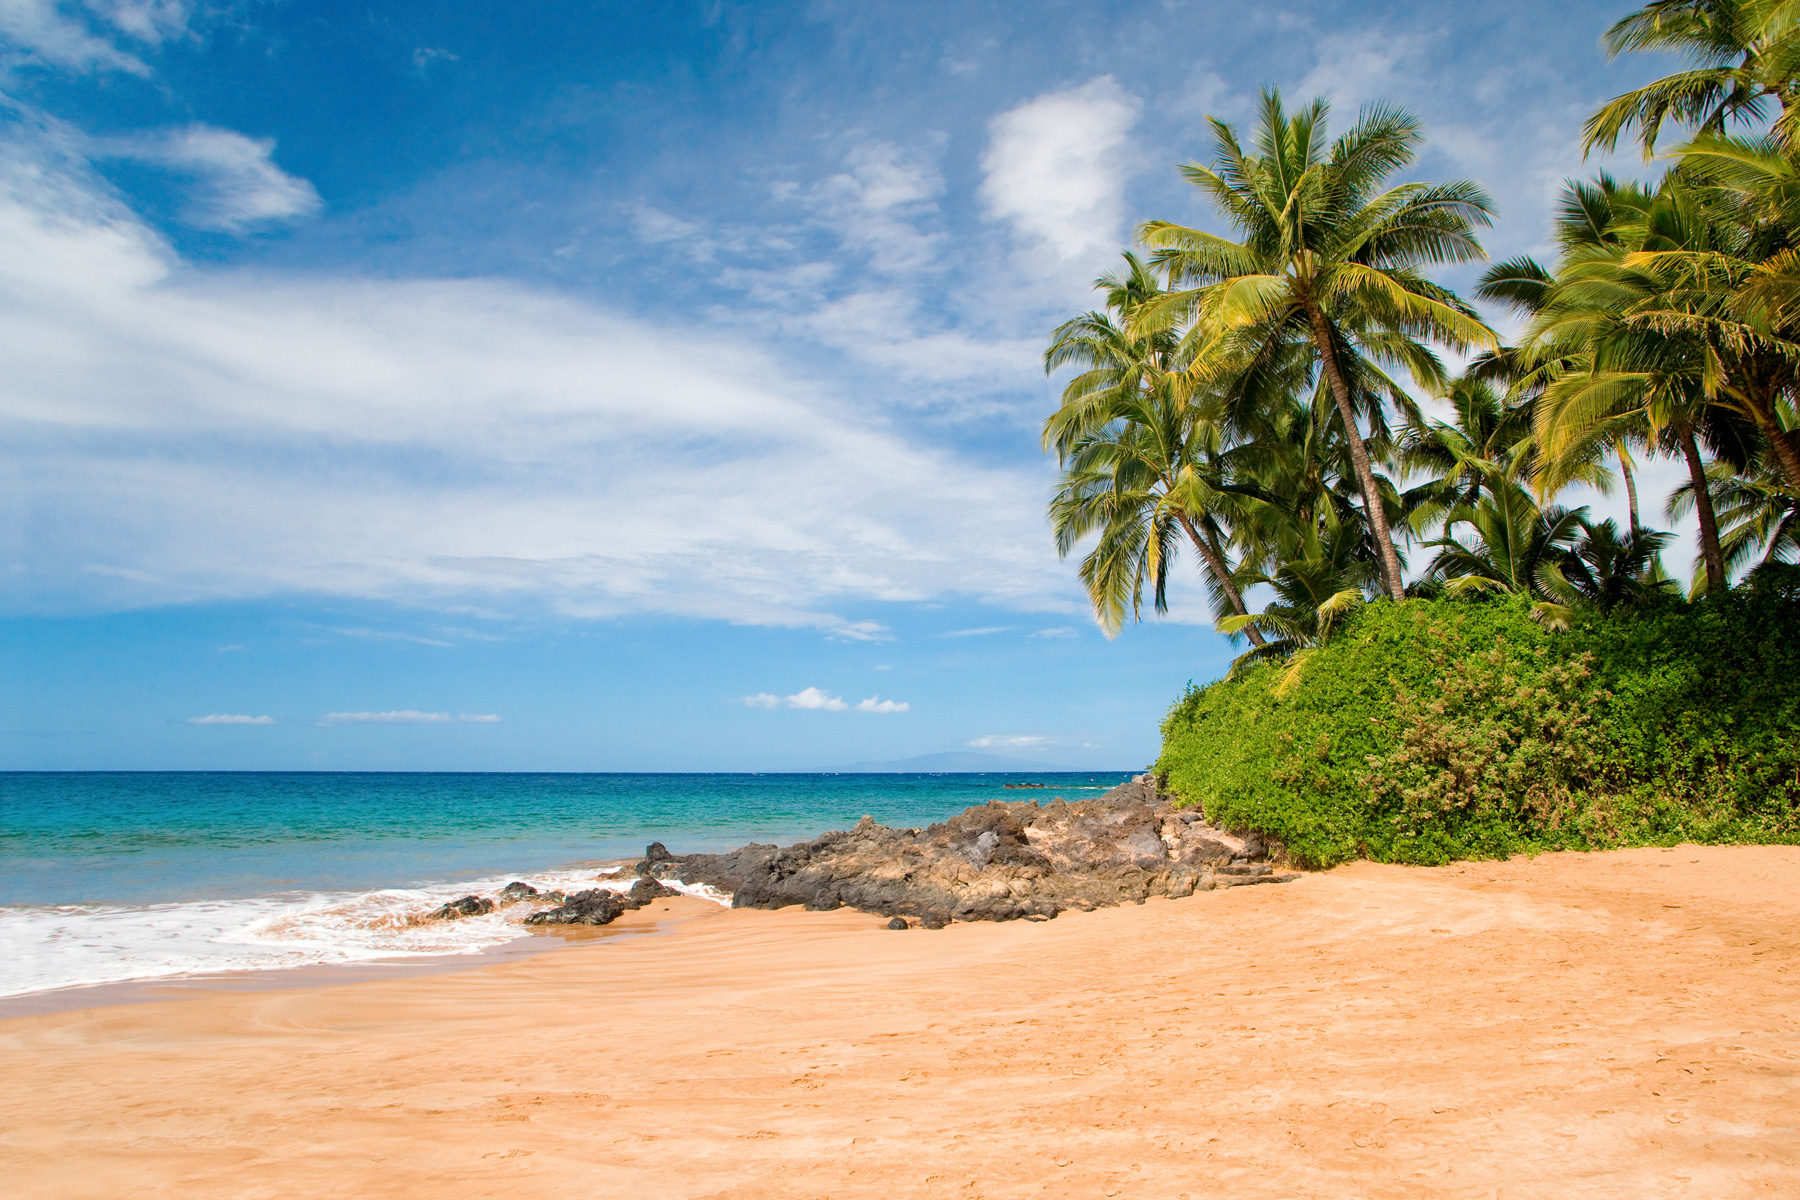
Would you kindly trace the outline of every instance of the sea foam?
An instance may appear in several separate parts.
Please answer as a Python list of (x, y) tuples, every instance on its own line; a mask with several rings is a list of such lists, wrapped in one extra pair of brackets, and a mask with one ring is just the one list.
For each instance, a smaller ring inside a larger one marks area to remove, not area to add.
[[(507, 883), (519, 878), (541, 891), (571, 892), (597, 887), (626, 891), (634, 880), (591, 869), (505, 876), (357, 893), (307, 893), (237, 900), (181, 902), (130, 907), (87, 905), (0, 907), (0, 997), (79, 986), (215, 973), (432, 956), (474, 954), (528, 934), (523, 918), (545, 905), (526, 900), (484, 915), (448, 920), (429, 919), (428, 914), (445, 903), (469, 894), (495, 896)], [(677, 890), (728, 906), (731, 897), (706, 886), (671, 883)]]

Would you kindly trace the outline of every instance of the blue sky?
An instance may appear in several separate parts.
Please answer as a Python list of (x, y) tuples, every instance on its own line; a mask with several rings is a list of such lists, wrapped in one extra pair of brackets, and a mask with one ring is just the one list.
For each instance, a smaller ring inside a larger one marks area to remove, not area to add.
[[(1088, 285), (1148, 216), (1209, 222), (1171, 165), (1205, 154), (1204, 115), (1243, 120), (1260, 86), (1334, 97), (1341, 121), (1378, 97), (1409, 105), (1433, 138), (1416, 177), (1480, 179), (1499, 202), (1494, 257), (1539, 248), (1557, 186), (1583, 170), (1576, 134), (1587, 112), (1664, 64), (1606, 61), (1596, 42), (1620, 3), (1421, 4), (539, 3), (532, 5), (0, 0), (0, 768), (795, 769), (968, 748), (1084, 767), (1138, 767), (1154, 755), (1159, 716), (1187, 681), (1215, 678), (1232, 657), (1184, 579), (1172, 614), (1104, 640), (1086, 616), (1072, 564), (1057, 561), (1041, 515), (1053, 475), (1036, 433), (1058, 390), (1038, 366), (1046, 330), (1089, 303)], [(1653, 464), (1643, 485), (1654, 511), (1675, 473)]]

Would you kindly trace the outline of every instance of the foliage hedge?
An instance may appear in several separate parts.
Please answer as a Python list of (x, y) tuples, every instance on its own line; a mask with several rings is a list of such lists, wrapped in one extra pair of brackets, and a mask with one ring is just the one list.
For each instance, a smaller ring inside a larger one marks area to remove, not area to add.
[(1528, 604), (1508, 599), (1447, 599), (1372, 603), (1304, 661), (1294, 683), (1284, 663), (1263, 664), (1234, 679), (1189, 689), (1165, 718), (1159, 768), (1182, 803), (1202, 806), (1210, 820), (1278, 838), (1296, 861), (1325, 867), (1354, 857), (1423, 864), (1551, 849), (1593, 849), (1650, 844), (1800, 841), (1800, 570), (1776, 568), (1759, 572), (1752, 583), (1715, 597), (1613, 615), (1585, 614), (1564, 632), (1552, 632), (1530, 619)]

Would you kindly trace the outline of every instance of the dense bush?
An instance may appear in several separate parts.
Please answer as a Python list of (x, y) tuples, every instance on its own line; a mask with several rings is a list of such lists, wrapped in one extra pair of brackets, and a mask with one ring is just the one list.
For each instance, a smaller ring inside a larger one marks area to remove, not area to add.
[(1177, 796), (1231, 827), (1256, 829), (1281, 840), (1297, 860), (1324, 866), (1358, 856), (1424, 864), (1553, 848), (1580, 849), (1679, 842), (1800, 842), (1800, 581), (1787, 569), (1761, 572), (1755, 583), (1713, 598), (1608, 616), (1590, 612), (1560, 634), (1535, 623), (1522, 601), (1454, 599), (1372, 604), (1302, 664), (1295, 684), (1283, 664), (1260, 665), (1239, 678), (1189, 690), (1165, 719), (1160, 767)]

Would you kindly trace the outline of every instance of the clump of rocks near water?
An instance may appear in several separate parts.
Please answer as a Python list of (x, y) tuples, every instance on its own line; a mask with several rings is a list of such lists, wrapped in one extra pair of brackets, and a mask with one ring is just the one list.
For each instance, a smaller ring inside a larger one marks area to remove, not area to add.
[[(500, 892), (500, 905), (528, 900), (554, 905), (528, 915), (526, 925), (604, 925), (657, 899), (680, 894), (662, 881), (707, 886), (731, 895), (733, 907), (775, 909), (796, 904), (815, 911), (848, 907), (889, 918), (888, 928), (942, 928), (951, 922), (1051, 918), (1068, 909), (1085, 911), (1158, 897), (1181, 898), (1216, 888), (1286, 882), (1300, 876), (1280, 871), (1284, 853), (1254, 833), (1235, 833), (1207, 822), (1200, 811), (1175, 807), (1148, 773), (1099, 796), (1075, 802), (993, 801), (926, 828), (889, 828), (864, 817), (855, 827), (784, 848), (756, 843), (722, 854), (673, 855), (660, 843), (650, 844), (628, 891), (601, 887), (571, 894), (541, 893), (518, 881)], [(451, 919), (495, 911), (496, 900), (470, 895), (431, 913), (432, 918)]]
[(1088, 910), (1159, 897), (1179, 898), (1221, 887), (1288, 882), (1299, 875), (1281, 872), (1282, 852), (1253, 833), (1239, 835), (1207, 822), (1197, 810), (1174, 808), (1152, 775), (1142, 775), (1098, 797), (1075, 802), (993, 801), (923, 829), (888, 828), (865, 816), (855, 827), (784, 848), (756, 843), (725, 854), (674, 855), (654, 842), (634, 871), (642, 879), (704, 884), (731, 894), (733, 906), (772, 909), (798, 904), (815, 911), (847, 907), (891, 918), (890, 928), (941, 928), (952, 921), (1048, 919), (1067, 909)]

